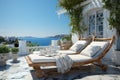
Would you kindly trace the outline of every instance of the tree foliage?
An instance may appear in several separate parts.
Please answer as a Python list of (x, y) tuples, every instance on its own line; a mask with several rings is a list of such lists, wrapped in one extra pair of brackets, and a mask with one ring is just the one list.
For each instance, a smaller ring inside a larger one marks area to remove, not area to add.
[(65, 9), (66, 11), (67, 9), (67, 13), (70, 18), (70, 26), (73, 26), (70, 28), (72, 28), (71, 32), (72, 30), (72, 33), (82, 34), (86, 29), (86, 27), (81, 24), (82, 20), (82, 12), (83, 6), (81, 6), (81, 3), (86, 0), (59, 0), (59, 7), (61, 7)]
[(104, 8), (108, 9), (110, 12), (110, 16), (108, 20), (109, 20), (109, 24), (111, 25), (111, 28), (116, 28), (117, 31), (120, 35), (120, 0), (103, 0), (104, 4)]
[(4, 37), (0, 36), (0, 43), (2, 42), (6, 42), (5, 41)]

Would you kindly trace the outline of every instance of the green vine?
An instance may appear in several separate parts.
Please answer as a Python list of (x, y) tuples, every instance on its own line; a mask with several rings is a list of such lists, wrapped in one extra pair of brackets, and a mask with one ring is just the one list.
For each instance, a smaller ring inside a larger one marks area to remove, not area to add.
[(111, 25), (111, 28), (116, 28), (117, 31), (120, 35), (120, 0), (103, 0), (104, 6), (104, 8), (108, 9), (110, 12), (110, 16), (108, 20), (110, 25)]
[(81, 24), (82, 22), (82, 17), (83, 19), (82, 15), (83, 17), (82, 12), (83, 6), (81, 6), (81, 3), (85, 1), (86, 0), (59, 0), (59, 7), (61, 7), (65, 9), (66, 11), (67, 9), (67, 13), (66, 13), (70, 18), (70, 26), (72, 26), (71, 29), (72, 27), (71, 31), (72, 33), (76, 33), (80, 35), (80, 34), (84, 33), (84, 32), (87, 28)]
[(108, 20), (110, 25), (111, 25), (111, 28), (116, 28), (116, 37), (117, 35), (116, 42), (117, 42), (116, 46), (116, 50), (119, 50), (120, 52), (120, 0), (103, 0), (104, 5), (104, 9), (105, 8), (110, 11), (110, 16)]

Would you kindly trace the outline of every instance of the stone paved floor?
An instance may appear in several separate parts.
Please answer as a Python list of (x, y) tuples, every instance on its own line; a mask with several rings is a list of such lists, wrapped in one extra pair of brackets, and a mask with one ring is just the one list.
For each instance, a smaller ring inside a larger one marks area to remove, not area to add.
[(12, 63), (12, 60), (8, 60), (7, 62), (7, 66), (5, 67), (0, 67), (0, 80), (120, 80), (120, 66), (117, 66), (117, 67), (113, 65), (112, 64), (110, 61), (105, 61), (103, 62), (108, 62), (104, 64), (109, 64), (108, 66), (108, 70), (105, 72), (102, 71), (99, 67), (95, 66), (91, 65), (93, 66), (86, 66), (78, 68), (76, 68), (72, 69), (69, 73), (63, 74), (55, 74), (57, 75), (50, 73), (52, 74), (47, 74), (48, 76), (44, 78), (39, 78), (41, 79), (36, 78), (34, 74), (34, 70), (32, 68), (28, 67), (28, 66), (24, 57), (19, 57), (18, 59), (18, 63)]

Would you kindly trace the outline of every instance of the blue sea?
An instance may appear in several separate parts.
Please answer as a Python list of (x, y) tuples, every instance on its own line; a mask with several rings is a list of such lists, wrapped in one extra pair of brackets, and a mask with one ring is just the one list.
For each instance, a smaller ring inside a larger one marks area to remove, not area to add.
[(60, 40), (60, 38), (40, 38), (28, 37), (20, 37), (22, 38), (18, 38), (20, 39), (28, 41), (32, 41), (31, 42), (39, 45), (40, 46), (47, 46), (51, 45), (51, 40)]

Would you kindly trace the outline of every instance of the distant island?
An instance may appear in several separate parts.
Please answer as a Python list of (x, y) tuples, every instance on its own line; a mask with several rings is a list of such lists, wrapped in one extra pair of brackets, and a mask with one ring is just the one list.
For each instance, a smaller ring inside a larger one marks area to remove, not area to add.
[(59, 34), (61, 35), (50, 36), (47, 38), (61, 38), (65, 36), (68, 36), (68, 34)]

